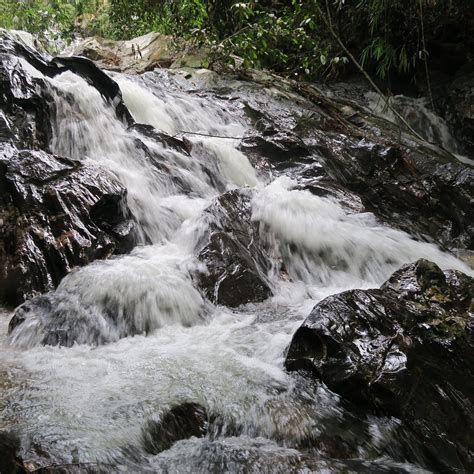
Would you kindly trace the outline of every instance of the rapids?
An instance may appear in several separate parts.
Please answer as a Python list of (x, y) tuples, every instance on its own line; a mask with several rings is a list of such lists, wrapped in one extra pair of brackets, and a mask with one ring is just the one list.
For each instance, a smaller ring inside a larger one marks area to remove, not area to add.
[[(248, 126), (239, 106), (169, 86), (159, 73), (148, 73), (145, 79), (113, 74), (122, 91), (125, 103), (136, 121), (173, 135), (184, 136), (192, 145), (190, 154), (166, 146), (121, 123), (96, 90), (70, 71), (48, 80), (56, 110), (51, 151), (81, 160), (91, 160), (110, 171), (127, 188), (129, 206), (138, 225), (141, 243), (128, 255), (95, 262), (66, 276), (54, 293), (54, 301), (62, 311), (65, 327), (80, 331), (82, 318), (94, 318), (94, 331), (72, 347), (41, 346), (41, 314), (6, 337), (8, 316), (0, 317), (1, 428), (19, 431), (26, 452), (24, 457), (39, 464), (99, 462), (127, 472), (205, 472), (227, 470), (234, 472), (273, 472), (338, 470), (341, 466), (323, 451), (309, 456), (298, 449), (305, 439), (331, 432), (358, 449), (358, 459), (353, 460), (354, 469), (382, 469), (414, 472), (421, 469), (396, 458), (396, 442), (390, 433), (397, 420), (351, 415), (337, 397), (322, 385), (316, 389), (301, 376), (288, 374), (283, 367), (285, 352), (293, 334), (318, 300), (349, 288), (375, 288), (403, 264), (424, 257), (443, 267), (472, 273), (465, 264), (431, 244), (416, 241), (406, 233), (383, 225), (371, 213), (354, 213), (335, 198), (320, 197), (298, 188), (292, 179), (258, 170), (237, 147)], [(192, 272), (204, 264), (197, 261), (193, 252), (207, 225), (202, 212), (222, 191), (245, 186), (255, 188), (251, 218), (259, 225), (276, 261), (283, 260), (287, 275), (271, 270), (268, 275), (274, 296), (262, 303), (250, 304), (234, 310), (210, 304), (193, 285)], [(169, 450), (152, 457), (141, 450), (141, 430), (145, 419), (156, 417), (168, 407), (184, 401), (196, 402), (222, 417), (223, 429), (202, 439), (181, 440)], [(379, 455), (389, 445), (394, 457)], [(113, 307), (114, 321), (104, 316)]]

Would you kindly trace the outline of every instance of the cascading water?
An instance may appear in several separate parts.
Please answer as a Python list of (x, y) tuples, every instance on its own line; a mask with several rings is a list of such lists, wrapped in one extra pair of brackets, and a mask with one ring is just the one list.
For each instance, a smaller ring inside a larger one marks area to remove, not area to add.
[[(434, 112), (428, 105), (428, 100), (426, 97), (414, 98), (401, 95), (397, 95), (390, 98), (391, 106), (402, 115), (413, 128), (418, 133), (429, 142), (437, 144), (441, 146), (447, 151), (452, 154), (463, 163), (474, 165), (473, 160), (461, 154), (456, 140), (453, 136), (445, 120)], [(365, 95), (372, 112), (394, 123), (398, 123), (398, 119), (393, 112), (387, 105), (384, 99), (374, 92), (369, 92)]]
[[(296, 189), (295, 183), (283, 176), (272, 181), (265, 175), (259, 176), (245, 155), (238, 150), (238, 140), (203, 136), (239, 137), (245, 133), (246, 122), (237, 114), (208, 99), (164, 88), (148, 89), (137, 80), (114, 74), (133, 118), (175, 136), (183, 131), (203, 134), (186, 136), (192, 145), (190, 154), (173, 149), (121, 123), (94, 88), (69, 71), (49, 81), (56, 111), (51, 148), (56, 153), (83, 160), (93, 160), (115, 175), (128, 190), (128, 202), (139, 229), (142, 244), (128, 255), (94, 263), (74, 271), (62, 281), (52, 297), (63, 328), (81, 335), (74, 347), (42, 346), (45, 315), (40, 311), (1, 342), (4, 399), (15, 400), (2, 406), (2, 429), (18, 425), (33, 457), (47, 451), (53, 462), (102, 462), (130, 471), (204, 472), (224, 470), (239, 471), (248, 459), (257, 459), (262, 472), (287, 472), (305, 461), (296, 447), (299, 441), (328, 431), (345, 433), (345, 442), (360, 443), (360, 459), (370, 459), (387, 469), (416, 470), (415, 466), (376, 457), (380, 447), (394, 442), (390, 435), (396, 421), (382, 418), (355, 419), (325, 387), (314, 388), (302, 377), (289, 376), (283, 369), (284, 352), (296, 328), (319, 299), (345, 289), (377, 286), (402, 264), (424, 256), (445, 268), (469, 269), (460, 261), (429, 244), (417, 242), (404, 233), (381, 225), (370, 213), (353, 214), (337, 201)], [(192, 253), (207, 225), (202, 212), (221, 192), (246, 185), (255, 188), (251, 218), (258, 223), (276, 261), (282, 260), (289, 278), (283, 278), (277, 271), (268, 274), (275, 295), (267, 301), (233, 310), (209, 303), (193, 285), (192, 272), (202, 266)], [(197, 402), (222, 418), (221, 431), (205, 438), (182, 441), (155, 457), (140, 451), (142, 423), (178, 402)], [(338, 468), (327, 461), (318, 468)]]

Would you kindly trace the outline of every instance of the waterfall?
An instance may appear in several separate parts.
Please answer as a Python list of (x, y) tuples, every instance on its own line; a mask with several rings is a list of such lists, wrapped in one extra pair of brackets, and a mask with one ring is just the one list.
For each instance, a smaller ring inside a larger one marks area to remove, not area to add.
[[(336, 424), (342, 432), (349, 416), (336, 397), (323, 387), (313, 388), (302, 379), (291, 378), (283, 369), (284, 354), (292, 335), (314, 304), (327, 295), (347, 289), (377, 287), (399, 266), (424, 256), (444, 267), (471, 272), (462, 262), (431, 244), (416, 241), (407, 234), (382, 224), (370, 213), (354, 213), (335, 198), (321, 197), (301, 189), (288, 177), (274, 177), (258, 169), (238, 147), (248, 125), (243, 115), (217, 101), (164, 85), (157, 73), (148, 73), (157, 86), (150, 88), (141, 79), (113, 74), (123, 93), (124, 102), (137, 122), (153, 126), (156, 132), (186, 138), (190, 151), (180, 150), (122, 123), (97, 90), (70, 71), (48, 80), (55, 111), (51, 147), (54, 153), (98, 164), (118, 179), (127, 189), (130, 209), (140, 231), (140, 243), (130, 254), (92, 263), (67, 275), (51, 296), (57, 324), (77, 335), (76, 344), (69, 348), (41, 345), (45, 324), (49, 324), (48, 313), (37, 306), (28, 324), (17, 327), (0, 345), (1, 356), (26, 383), (4, 389), (17, 403), (3, 410), (5, 426), (18, 418), (26, 437), (40, 438), (55, 461), (123, 462), (125, 452), (139, 445), (143, 421), (175, 403), (192, 400), (221, 415), (228, 436), (221, 444), (208, 446), (196, 438), (176, 445), (167, 454), (139, 459), (125, 469), (158, 471), (170, 465), (179, 470), (178, 460), (184, 451), (206, 457), (240, 448), (265, 454), (268, 463), (277, 458), (289, 469), (297, 452), (285, 445)], [(252, 217), (276, 262), (282, 262), (285, 273), (269, 269), (268, 276), (274, 296), (263, 302), (232, 309), (210, 303), (196, 287), (192, 274), (205, 265), (196, 259), (195, 248), (209, 224), (202, 213), (222, 192), (243, 187), (252, 188)], [(361, 420), (367, 447), (389, 439), (394, 420)], [(185, 466), (191, 472), (197, 466)]]

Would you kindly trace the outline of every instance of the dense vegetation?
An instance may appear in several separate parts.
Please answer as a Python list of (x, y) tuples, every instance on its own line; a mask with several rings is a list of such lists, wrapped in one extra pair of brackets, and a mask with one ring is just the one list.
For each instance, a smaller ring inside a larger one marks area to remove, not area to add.
[(153, 30), (208, 46), (212, 57), (231, 62), (237, 57), (243, 59), (245, 66), (268, 68), (286, 75), (311, 77), (335, 75), (355, 66), (350, 54), (374, 75), (384, 78), (392, 74), (414, 77), (425, 71), (427, 62), (440, 55), (466, 62), (473, 51), (473, 15), (472, 0), (262, 0), (258, 1), (212, 0), (2, 0), (5, 4), (0, 13), (0, 26), (26, 30), (36, 34), (70, 38), (79, 30), (88, 34), (96, 34), (116, 39), (127, 39)]

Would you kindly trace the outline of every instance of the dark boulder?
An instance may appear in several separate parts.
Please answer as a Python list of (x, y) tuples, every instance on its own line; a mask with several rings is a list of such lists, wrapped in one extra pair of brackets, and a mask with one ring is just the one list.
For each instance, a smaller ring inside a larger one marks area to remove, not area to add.
[(57, 71), (61, 72), (69, 70), (85, 79), (90, 85), (97, 89), (102, 96), (115, 108), (118, 118), (131, 125), (134, 121), (123, 101), (121, 91), (117, 83), (104, 72), (100, 69), (90, 60), (86, 58), (75, 56), (69, 57), (56, 57), (50, 62), (57, 67)]
[(352, 102), (349, 106), (343, 101), (338, 106), (341, 122), (339, 126), (329, 122), (323, 128), (326, 133), (317, 132), (317, 149), (329, 177), (353, 192), (359, 195), (366, 209), (384, 221), (424, 240), (431, 240), (448, 249), (474, 249), (474, 168), (458, 160), (452, 155), (436, 145), (422, 140), (406, 129), (364, 111)]
[[(192, 187), (188, 181), (187, 177), (181, 172), (180, 168), (171, 164), (167, 158), (166, 154), (151, 148), (146, 143), (147, 139), (156, 144), (160, 144), (165, 150), (172, 150), (190, 157), (191, 146), (188, 146), (185, 141), (180, 140), (154, 128), (153, 126), (139, 123), (135, 123), (127, 129), (135, 134), (134, 143), (137, 149), (141, 150), (156, 170), (158, 175), (163, 176), (163, 180), (171, 180), (178, 190), (184, 194), (190, 194), (192, 191)], [(191, 167), (193, 165), (190, 160)]]
[(267, 130), (260, 134), (256, 134), (245, 137), (240, 146), (241, 150), (247, 154), (254, 154), (265, 157), (272, 163), (278, 164), (290, 160), (295, 160), (302, 159), (311, 155), (311, 152), (302, 139), (298, 135), (293, 132), (273, 130)]
[(324, 96), (324, 102), (331, 102), (331, 112), (335, 117), (323, 120), (315, 119), (296, 129), (312, 153), (303, 163), (297, 164), (302, 159), (292, 159), (291, 176), (301, 182), (313, 182), (321, 187), (330, 188), (335, 185), (344, 188), (357, 195), (366, 211), (372, 212), (383, 221), (423, 240), (430, 240), (447, 249), (474, 249), (474, 168), (458, 160), (453, 156), (435, 145), (420, 140), (412, 134), (402, 131), (392, 123), (367, 113), (352, 102), (350, 107), (342, 98), (339, 104)]
[(251, 209), (252, 191), (247, 189), (229, 191), (223, 194), (210, 206), (205, 211), (205, 218), (208, 227), (197, 248), (198, 259), (206, 265), (208, 271), (202, 271), (197, 274), (198, 283), (208, 298), (215, 303), (232, 307), (251, 302), (259, 302), (269, 297), (272, 293), (267, 280), (266, 274), (270, 267), (270, 262), (260, 238), (257, 224), (251, 221)]
[(200, 438), (206, 435), (208, 427), (208, 415), (206, 409), (200, 405), (195, 403), (185, 403), (175, 406), (161, 416), (159, 420), (148, 420), (142, 430), (142, 444), (144, 449), (147, 453), (155, 455), (163, 451), (168, 449), (177, 441), (194, 437)]
[(49, 106), (47, 89), (43, 80), (33, 77), (27, 73), (17, 57), (5, 51), (4, 40), (0, 39), (0, 107), (1, 111), (0, 140), (13, 143), (22, 148), (35, 148), (48, 149), (52, 134), (51, 129), (51, 110)]
[(190, 148), (186, 142), (170, 135), (162, 131), (157, 130), (157, 129), (150, 125), (138, 123), (135, 123), (129, 127), (129, 131), (135, 131), (144, 136), (152, 140), (161, 144), (166, 148), (178, 151), (189, 156)]
[(104, 344), (119, 339), (120, 335), (112, 319), (93, 306), (85, 304), (75, 295), (67, 295), (51, 292), (30, 299), (18, 307), (9, 323), (8, 330), (11, 343), (25, 348), (37, 345), (45, 345), (71, 347), (75, 344), (84, 344), (95, 345)]
[(52, 155), (43, 151), (17, 150), (11, 145), (4, 143), (0, 145), (0, 271), (0, 302), (15, 306), (30, 296), (53, 289), (72, 268), (115, 253), (123, 253), (131, 249), (135, 242), (134, 227), (126, 202), (126, 190), (108, 173), (93, 165)]
[(425, 442), (428, 458), (438, 459), (437, 450), (442, 450), (445, 467), (471, 470), (474, 466), (474, 406), (474, 353), (472, 299), (474, 295), (474, 279), (457, 271), (442, 271), (434, 264), (424, 259), (398, 269), (380, 289), (347, 291), (327, 298), (318, 304), (295, 334), (288, 350), (286, 366), (289, 370), (306, 370), (324, 382), (330, 388), (358, 406), (378, 414), (394, 416), (402, 420), (403, 425)]
[(350, 139), (341, 140), (344, 145), (335, 149), (329, 138), (325, 137), (325, 149), (322, 153), (322, 159), (330, 177), (359, 196), (366, 209), (374, 213), (388, 223), (419, 237), (429, 237), (444, 247), (474, 249), (474, 169), (455, 160), (445, 156), (428, 147), (421, 146), (414, 148), (392, 145), (380, 145), (362, 140), (356, 144)]
[(0, 432), (0, 473), (5, 474), (15, 474), (26, 473), (27, 471), (19, 454), (20, 448), (20, 441), (17, 436), (11, 433), (4, 432)]

